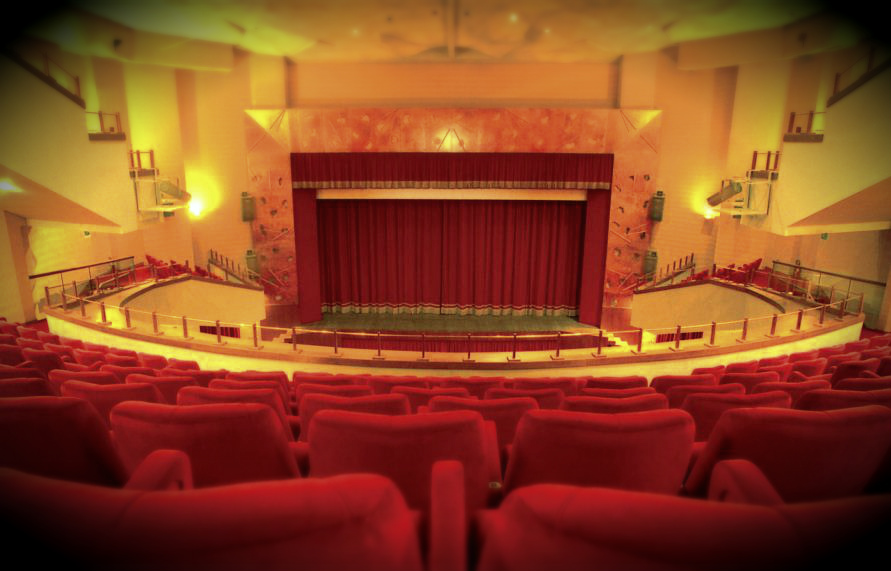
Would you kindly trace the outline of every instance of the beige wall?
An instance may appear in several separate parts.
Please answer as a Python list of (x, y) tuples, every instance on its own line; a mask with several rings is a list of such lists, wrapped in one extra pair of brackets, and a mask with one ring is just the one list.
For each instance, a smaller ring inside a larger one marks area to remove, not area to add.
[(0, 316), (4, 317), (11, 322), (27, 322), (35, 319), (35, 311), (34, 306), (31, 302), (30, 287), (27, 268), (27, 247), (28, 235), (27, 222), (24, 218), (4, 211), (0, 217), (0, 268), (4, 268), (0, 273)]

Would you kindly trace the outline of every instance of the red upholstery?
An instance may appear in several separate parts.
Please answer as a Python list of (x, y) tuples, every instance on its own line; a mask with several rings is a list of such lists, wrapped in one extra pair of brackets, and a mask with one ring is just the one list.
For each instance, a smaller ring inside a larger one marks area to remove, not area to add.
[(835, 355), (839, 355), (848, 352), (843, 344), (832, 346), (824, 347), (817, 350), (817, 358), (828, 358)]
[(372, 394), (372, 389), (365, 385), (322, 385), (311, 383), (301, 383), (295, 388), (296, 398), (298, 403), (302, 400), (303, 396), (312, 393), (319, 393), (340, 396), (368, 396)]
[(281, 401), (279, 394), (273, 388), (262, 388), (238, 390), (231, 390), (202, 387), (195, 385), (182, 387), (176, 395), (175, 404), (187, 406), (195, 405), (227, 403), (252, 402), (269, 406), (275, 413), (280, 422), (286, 438), (289, 442), (295, 440), (295, 436), (293, 426), (297, 426), (299, 435), (299, 419), (288, 414)]
[(619, 398), (588, 396), (569, 396), (564, 399), (561, 409), (569, 411), (610, 414), (614, 413), (635, 412), (668, 409), (668, 400), (665, 395), (658, 393), (653, 393), (624, 398)]
[(394, 483), (374, 475), (351, 475), (326, 479), (274, 481), (171, 492), (139, 492), (102, 488), (29, 476), (10, 470), (0, 470), (0, 523), (9, 531), (6, 556), (11, 561), (26, 561), (37, 569), (97, 569), (232, 570), (261, 569), (271, 571), (294, 569), (394, 571), (424, 571), (415, 513), (410, 512)]
[(52, 394), (46, 380), (41, 378), (8, 378), (4, 379), (0, 379), (0, 398), (39, 396), (51, 396)]
[(846, 378), (839, 381), (832, 388), (840, 390), (874, 390), (891, 389), (891, 375), (886, 377), (870, 378)]
[(891, 355), (891, 347), (887, 346), (881, 346), (883, 347), (870, 348), (860, 351), (861, 359), (880, 358), (885, 357)]
[(780, 365), (787, 363), (789, 359), (789, 355), (781, 355), (774, 357), (767, 357), (759, 359), (758, 364), (758, 370), (760, 371), (764, 367)]
[(869, 568), (887, 552), (887, 530), (891, 524), (891, 496), (868, 497), (795, 505), (759, 506), (714, 502), (613, 489), (551, 485), (538, 485), (511, 492), (498, 509), (481, 512), (478, 523), (479, 560), (475, 571), (534, 571), (546, 569), (574, 571), (634, 569), (640, 571), (737, 569), (741, 570), (774, 569)]
[(208, 386), (212, 380), (219, 379), (225, 379), (229, 372), (225, 369), (215, 370), (204, 370), (169, 367), (160, 370), (157, 374), (160, 376), (185, 376), (194, 379), (199, 386)]
[(32, 364), (33, 367), (39, 370), (46, 376), (51, 371), (57, 369), (67, 369), (60, 356), (52, 351), (23, 348), (22, 353), (23, 357)]
[(822, 411), (871, 405), (879, 405), (891, 408), (891, 389), (860, 391), (842, 390), (837, 389), (821, 389), (808, 392), (799, 399), (796, 408), (803, 410)]
[(497, 388), (486, 390), (485, 399), (495, 399), (525, 397), (533, 397), (537, 402), (540, 409), (559, 409), (565, 397), (563, 391), (556, 389), (530, 389), (526, 390), (520, 389)]
[(861, 377), (865, 372), (876, 372), (881, 361), (877, 358), (873, 358), (859, 361), (849, 361), (840, 363), (835, 369), (829, 380), (832, 385), (835, 386), (844, 379)]
[(133, 373), (128, 375), (125, 379), (125, 383), (130, 384), (130, 383), (151, 384), (158, 390), (162, 398), (161, 402), (169, 404), (176, 404), (177, 400), (177, 394), (181, 388), (197, 385), (192, 378), (176, 376), (158, 377), (148, 374)]
[(520, 421), (505, 474), (505, 494), (520, 487), (539, 483), (561, 483), (575, 485), (611, 487), (674, 494), (679, 491), (691, 454), (694, 431), (693, 419), (684, 411), (672, 409), (618, 414), (602, 414), (543, 410), (527, 412)]
[(879, 335), (868, 338), (870, 343), (869, 344), (869, 348), (885, 347), (891, 345), (891, 333), (886, 333), (883, 335)]
[(484, 399), (487, 391), (493, 388), (504, 388), (505, 379), (502, 377), (472, 377), (462, 378), (458, 377), (456, 378), (448, 378), (444, 379), (439, 383), (441, 387), (448, 388), (458, 387), (466, 389), (471, 396), (475, 396), (479, 399)]
[(18, 347), (18, 345), (16, 342), (17, 336), (9, 334), (0, 333), (0, 345), (6, 345)]
[(664, 394), (672, 387), (684, 385), (713, 385), (717, 384), (716, 376), (709, 374), (700, 374), (698, 375), (669, 375), (657, 376), (652, 379), (650, 386), (658, 392)]
[(781, 391), (768, 392), (755, 394), (691, 394), (684, 401), (681, 408), (690, 413), (696, 423), (696, 441), (703, 441), (707, 440), (722, 414), (727, 410), (739, 408), (774, 407), (785, 408), (791, 407), (791, 395)]
[(195, 487), (201, 487), (251, 481), (292, 478), (300, 475), (295, 458), (282, 431), (280, 420), (268, 406), (254, 403), (237, 403), (184, 406), (137, 402), (122, 402), (113, 408), (110, 416), (116, 442), (125, 466), (131, 470), (153, 451), (161, 449), (182, 450), (191, 460)]
[(73, 352), (75, 361), (79, 364), (89, 366), (95, 363), (105, 363), (105, 353), (83, 349), (74, 348)]
[(16, 323), (11, 323), (3, 321), (0, 321), (0, 333), (7, 335), (11, 335), (17, 339), (19, 337), (18, 326), (20, 326)]
[(468, 411), (455, 411), (417, 415), (387, 416), (337, 410), (322, 410), (315, 415), (310, 427), (309, 452), (312, 477), (327, 477), (347, 473), (374, 473), (389, 477), (401, 490), (409, 506), (426, 511), (430, 505), (431, 477), (435, 462), (443, 460), (457, 460), (463, 464), (467, 514), (486, 506), (490, 492), (488, 483), (497, 482), (500, 486), (500, 469), (493, 426), (488, 430), (480, 414)]
[(58, 354), (65, 359), (71, 362), (76, 362), (73, 348), (63, 345), (56, 344), (50, 343), (44, 343), (44, 349), (52, 351)]
[(467, 389), (459, 387), (445, 388), (436, 386), (432, 388), (426, 388), (407, 386), (394, 386), (391, 391), (392, 394), (404, 394), (408, 399), (411, 413), (417, 413), (419, 407), (427, 406), (431, 398), (435, 396), (449, 396), (470, 398)]
[(300, 440), (307, 442), (312, 419), (321, 410), (341, 410), (390, 416), (406, 415), (410, 413), (408, 397), (398, 394), (382, 394), (362, 396), (346, 397), (323, 393), (308, 393), (300, 400), (299, 409), (301, 423)]
[(367, 386), (371, 389), (373, 394), (388, 394), (395, 386), (425, 388), (429, 388), (429, 383), (426, 379), (413, 376), (397, 376), (375, 375), (367, 378)]
[(110, 365), (115, 365), (125, 367), (141, 367), (140, 360), (136, 357), (120, 355), (110, 352), (105, 355), (105, 362)]
[(860, 352), (849, 352), (847, 353), (833, 355), (827, 358), (826, 366), (824, 370), (826, 372), (833, 372), (839, 364), (851, 361), (856, 361), (860, 360)]
[(695, 375), (700, 374), (710, 374), (715, 375), (718, 379), (725, 371), (725, 365), (716, 365), (718, 366), (706, 367), (702, 367), (696, 368), (691, 371), (691, 374)]
[(0, 466), (49, 477), (108, 486), (121, 486), (126, 480), (126, 472), (112, 444), (107, 428), (94, 408), (86, 401), (73, 397), (29, 397), (0, 399)]
[(111, 384), (98, 384), (76, 380), (68, 380), (61, 384), (60, 391), (62, 396), (77, 398), (87, 401), (96, 409), (106, 426), (110, 428), (110, 411), (117, 404), (124, 401), (163, 402), (163, 397), (154, 385), (145, 383)]
[(607, 388), (581, 388), (579, 396), (611, 397), (609, 398), (626, 398), (639, 395), (656, 393), (654, 388), (647, 386), (637, 387), (617, 389)]
[(456, 410), (467, 410), (479, 412), (484, 420), (492, 421), (495, 426), (499, 450), (512, 443), (520, 420), (527, 411), (539, 409), (538, 403), (533, 397), (521, 397), (485, 400), (484, 399), (437, 396), (430, 400), (429, 412), (444, 412)]
[(668, 404), (669, 408), (680, 408), (687, 396), (691, 394), (745, 394), (745, 387), (740, 384), (721, 384), (719, 385), (680, 385), (669, 388), (665, 394), (668, 400)]
[(773, 391), (783, 391), (790, 395), (791, 399), (791, 406), (794, 408), (796, 404), (803, 394), (813, 390), (824, 389), (828, 389), (832, 387), (827, 380), (814, 380), (812, 381), (805, 381), (793, 383), (785, 382), (776, 382), (762, 383), (754, 387), (752, 394), (756, 394)]
[(97, 384), (107, 385), (108, 384), (120, 384), (117, 377), (110, 372), (96, 371), (85, 371), (81, 372), (61, 370), (54, 370), (49, 373), (48, 382), (51, 392), (56, 395), (61, 395), (61, 387), (64, 382), (71, 380), (75, 380)]
[(789, 363), (796, 363), (800, 361), (810, 361), (819, 358), (819, 350), (815, 350), (793, 353), (789, 355), (788, 360)]
[(109, 347), (108, 354), (120, 356), (130, 357), (138, 360), (138, 354), (135, 350), (118, 348), (114, 347)]
[(44, 350), (44, 342), (30, 338), (20, 337), (16, 339), (16, 343), (19, 347), (40, 350)]
[(879, 367), (876, 372), (880, 376), (891, 376), (891, 356), (880, 358), (880, 363)]
[(794, 363), (784, 363), (786, 364), (778, 365), (766, 366), (759, 368), (759, 372), (776, 372), (779, 376), (779, 382), (786, 382), (791, 374)]
[(226, 378), (227, 379), (213, 379), (207, 387), (216, 389), (237, 390), (273, 389), (280, 400), (283, 408), (289, 414), (293, 413), (294, 407), (289, 395), (277, 380), (253, 380), (249, 381)]
[(822, 374), (826, 366), (827, 360), (825, 357), (806, 361), (797, 361), (793, 363), (787, 380), (794, 380), (794, 373), (798, 373), (803, 377), (810, 377)]
[(871, 347), (870, 339), (863, 339), (856, 341), (852, 341), (844, 344), (844, 352), (860, 352), (867, 349)]
[(584, 388), (625, 389), (647, 387), (648, 383), (646, 377), (635, 375), (634, 376), (614, 377), (594, 377), (587, 380)]
[(292, 384), (297, 385), (304, 382), (315, 384), (329, 384), (334, 385), (355, 384), (364, 384), (364, 380), (362, 383), (358, 383), (358, 377), (353, 375), (347, 375), (324, 373), (316, 373), (296, 371), (292, 375)]
[(168, 358), (168, 366), (169, 368), (185, 370), (200, 370), (200, 367), (197, 361), (191, 360), (182, 360), (174, 358)]
[(19, 325), (16, 328), (17, 333), (20, 338), (23, 338), (35, 340), (39, 340), (38, 334), (40, 331), (36, 329), (25, 326)]
[(158, 355), (143, 353), (138, 353), (139, 360), (141, 366), (159, 370), (167, 368), (168, 362), (166, 357)]
[(691, 495), (705, 495), (712, 467), (720, 460), (734, 458), (748, 459), (759, 467), (786, 502), (812, 501), (856, 495), (862, 492), (879, 467), (891, 444), (891, 410), (878, 406), (861, 407), (822, 412), (769, 408), (748, 408), (725, 411), (688, 476), (685, 487)]
[(9, 345), (0, 345), (0, 364), (3, 364), (13, 366), (19, 365), (25, 361), (21, 347), (17, 345), (13, 346)]
[(247, 381), (274, 381), (280, 384), (285, 393), (289, 395), (291, 390), (290, 381), (288, 375), (282, 371), (253, 371), (229, 372), (225, 378), (234, 380)]
[(73, 339), (62, 337), (61, 336), (58, 344), (71, 347), (73, 349), (85, 349), (84, 342), (78, 339)]
[(759, 367), (759, 363), (756, 359), (752, 361), (732, 363), (727, 365), (724, 371), (724, 374), (749, 373), (756, 373)]
[(109, 346), (102, 344), (97, 344), (89, 342), (84, 341), (83, 344), (85, 350), (93, 351), (103, 353), (107, 353), (109, 350)]
[(0, 363), (0, 379), (11, 378), (21, 378), (25, 377), (34, 378), (45, 378), (42, 372), (35, 368), (26, 366), (12, 366)]
[(746, 393), (752, 393), (755, 386), (762, 383), (769, 382), (778, 382), (780, 378), (778, 373), (774, 371), (760, 371), (762, 372), (740, 373), (727, 373), (722, 376), (720, 380), (720, 384), (740, 384), (744, 386)]
[(579, 381), (571, 378), (524, 378), (520, 377), (515, 379), (509, 384), (510, 388), (521, 390), (554, 389), (560, 389), (566, 396), (577, 395), (579, 388)]

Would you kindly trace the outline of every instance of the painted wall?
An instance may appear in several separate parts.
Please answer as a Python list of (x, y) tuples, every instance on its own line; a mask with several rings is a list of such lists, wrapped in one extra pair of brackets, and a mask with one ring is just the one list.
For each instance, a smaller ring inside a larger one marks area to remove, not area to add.
[(26, 256), (26, 240), (22, 232), (22, 227), (27, 225), (23, 218), (4, 211), (0, 217), (0, 269), (0, 293), (0, 316), (4, 317), (11, 322), (26, 322), (34, 319), (34, 308), (30, 301), (30, 286), (27, 279)]

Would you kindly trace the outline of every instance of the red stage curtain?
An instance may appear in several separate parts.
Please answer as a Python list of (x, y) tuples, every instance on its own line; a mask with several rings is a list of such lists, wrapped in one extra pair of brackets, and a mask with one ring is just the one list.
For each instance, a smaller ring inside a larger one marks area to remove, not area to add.
[(318, 202), (322, 300), (325, 311), (392, 311), (494, 314), (574, 314), (578, 306), (581, 252), (586, 203), (533, 201), (461, 201), (333, 200)]

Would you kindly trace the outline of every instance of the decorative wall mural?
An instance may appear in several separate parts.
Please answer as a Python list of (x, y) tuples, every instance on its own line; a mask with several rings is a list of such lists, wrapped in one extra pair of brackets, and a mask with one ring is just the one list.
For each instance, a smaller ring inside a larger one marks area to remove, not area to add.
[(643, 272), (643, 263), (651, 238), (653, 222), (647, 217), (649, 201), (657, 189), (662, 112), (653, 110), (513, 108), (493, 109), (407, 108), (323, 109), (248, 110), (247, 133), (251, 193), (257, 197), (257, 218), (253, 223), (254, 246), (258, 255), (262, 274), (278, 281), (274, 293), (276, 304), (296, 301), (294, 266), (293, 220), (289, 206), (290, 184), (278, 184), (279, 179), (290, 181), (288, 157), (291, 152), (532, 152), (611, 153), (615, 154), (604, 306), (622, 305), (623, 298), (630, 298), (632, 286)]

